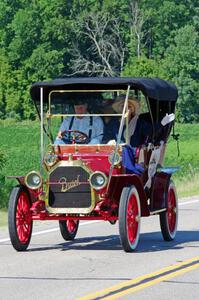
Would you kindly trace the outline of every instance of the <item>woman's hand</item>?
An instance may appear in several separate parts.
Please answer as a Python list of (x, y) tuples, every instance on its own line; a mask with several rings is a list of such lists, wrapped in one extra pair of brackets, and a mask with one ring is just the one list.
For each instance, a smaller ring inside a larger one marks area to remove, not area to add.
[(62, 139), (62, 133), (63, 132), (59, 131), (57, 137), (58, 139)]

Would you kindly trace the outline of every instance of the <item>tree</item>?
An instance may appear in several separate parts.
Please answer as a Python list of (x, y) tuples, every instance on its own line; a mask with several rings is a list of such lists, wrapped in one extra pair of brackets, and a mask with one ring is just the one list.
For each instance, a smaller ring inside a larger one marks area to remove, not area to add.
[[(198, 77), (197, 67), (198, 63), (198, 45), (199, 19), (198, 0), (119, 0), (73, 0), (68, 1), (62, 0), (41, 0), (37, 1), (17, 0), (0, 0), (0, 7), (0, 119), (11, 115), (19, 118), (33, 118), (31, 102), (29, 100), (29, 87), (32, 82), (41, 80), (50, 79), (62, 73), (74, 76), (86, 75), (91, 76), (118, 76), (122, 74), (132, 76), (159, 76), (174, 82), (178, 85), (180, 94), (178, 111), (180, 121), (197, 121)], [(187, 109), (188, 103), (192, 103), (192, 111)]]
[(11, 72), (11, 70), (8, 59), (5, 53), (6, 52), (2, 50), (0, 50), (0, 118), (2, 118), (5, 116), (6, 100), (6, 94), (9, 88), (9, 80)]
[(111, 18), (111, 16), (107, 13), (102, 15), (101, 13), (90, 13), (90, 14), (82, 18), (82, 20), (77, 23), (78, 31), (75, 35), (76, 37), (76, 41), (73, 45), (71, 52), (73, 53), (73, 57), (71, 61), (72, 75), (86, 74), (90, 76), (110, 76), (119, 75), (123, 69), (124, 63), (125, 54), (127, 50), (124, 44), (122, 37), (120, 33), (120, 25), (119, 20)]
[(130, 1), (129, 5), (130, 11), (129, 15), (130, 35), (130, 42), (132, 46), (133, 42), (135, 42), (136, 46), (136, 55), (139, 59), (142, 54), (142, 45), (143, 39), (146, 34), (146, 32), (144, 32), (143, 26), (146, 21), (143, 12), (139, 7), (138, 1)]
[(60, 51), (56, 50), (52, 50), (51, 47), (45, 44), (42, 44), (36, 48), (28, 59), (24, 61), (23, 66), (24, 78), (26, 78), (27, 79), (29, 83), (40, 80), (41, 81), (50, 79), (57, 75), (57, 76), (60, 74), (63, 67), (63, 53)]
[(178, 105), (179, 113), (178, 117), (180, 122), (188, 122), (199, 121), (199, 87), (198, 83), (199, 73), (198, 67), (199, 55), (199, 34), (192, 25), (188, 25), (176, 31), (176, 35), (173, 44), (169, 47), (165, 53), (165, 58), (164, 62), (163, 67), (165, 73), (165, 77), (175, 82), (178, 87), (179, 91), (179, 100)]
[(10, 30), (14, 33), (12, 40), (9, 45), (8, 48), (10, 60), (15, 68), (20, 68), (22, 61), (29, 57), (32, 53), (33, 49), (40, 43), (40, 33), (42, 22), (42, 18), (41, 20), (38, 10), (37, 12), (38, 7), (33, 7), (31, 6), (24, 9), (19, 9), (16, 13), (10, 25)]
[(164, 77), (163, 74), (161, 67), (161, 61), (156, 61), (152, 59), (149, 59), (144, 56), (138, 58), (132, 57), (130, 58), (125, 66), (124, 72), (122, 74), (123, 76), (138, 77)]

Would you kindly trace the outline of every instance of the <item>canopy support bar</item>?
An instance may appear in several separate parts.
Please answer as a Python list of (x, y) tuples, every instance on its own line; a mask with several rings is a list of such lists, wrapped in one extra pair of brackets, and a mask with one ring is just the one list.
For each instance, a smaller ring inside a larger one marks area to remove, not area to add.
[(128, 88), (126, 93), (124, 105), (122, 114), (122, 118), (120, 124), (117, 140), (112, 162), (109, 173), (108, 184), (108, 188), (109, 186), (112, 175), (112, 174), (114, 168), (114, 164), (117, 151), (118, 153), (119, 146), (122, 136), (124, 125), (126, 114), (126, 113), (128, 109), (128, 101), (130, 89), (130, 85), (128, 85)]
[(40, 139), (40, 144), (41, 150), (40, 148), (41, 153), (40, 151), (41, 155), (41, 169), (42, 171), (43, 160), (43, 156), (44, 144), (44, 140), (43, 125), (44, 119), (43, 115), (44, 117), (43, 110), (43, 87), (41, 87), (40, 90), (40, 115), (41, 119), (40, 128), (41, 132)]

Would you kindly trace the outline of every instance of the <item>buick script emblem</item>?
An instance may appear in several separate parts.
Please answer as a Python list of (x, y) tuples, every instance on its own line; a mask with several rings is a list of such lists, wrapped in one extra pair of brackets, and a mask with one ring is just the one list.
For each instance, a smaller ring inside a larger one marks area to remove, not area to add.
[(65, 177), (60, 178), (59, 183), (60, 185), (61, 183), (61, 192), (65, 192), (71, 189), (80, 185), (79, 179), (80, 175), (79, 175), (76, 177), (78, 178), (72, 181), (67, 181), (67, 178)]

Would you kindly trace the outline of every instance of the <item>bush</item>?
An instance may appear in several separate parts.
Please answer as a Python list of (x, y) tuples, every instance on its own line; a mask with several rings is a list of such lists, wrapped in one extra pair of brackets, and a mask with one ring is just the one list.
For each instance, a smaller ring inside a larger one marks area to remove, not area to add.
[(12, 111), (6, 114), (6, 116), (7, 119), (13, 119), (16, 123), (16, 121), (20, 121), (21, 119), (20, 115), (14, 111)]
[(2, 170), (6, 163), (6, 156), (4, 152), (0, 149), (0, 172)]

